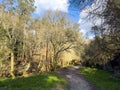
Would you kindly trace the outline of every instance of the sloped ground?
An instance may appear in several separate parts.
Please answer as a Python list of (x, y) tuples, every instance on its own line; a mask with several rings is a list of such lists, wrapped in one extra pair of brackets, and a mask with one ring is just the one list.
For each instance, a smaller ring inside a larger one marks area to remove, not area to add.
[(87, 81), (80, 73), (79, 75), (79, 71), (75, 68), (67, 68), (60, 70), (58, 73), (67, 79), (69, 87), (69, 90), (97, 90), (93, 85), (88, 82)]

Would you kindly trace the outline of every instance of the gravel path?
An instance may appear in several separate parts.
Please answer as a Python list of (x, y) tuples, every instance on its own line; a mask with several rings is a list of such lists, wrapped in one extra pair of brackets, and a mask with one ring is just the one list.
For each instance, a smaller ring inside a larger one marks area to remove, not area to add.
[(73, 68), (65, 68), (67, 69), (63, 69), (59, 71), (59, 75), (60, 74), (67, 79), (69, 87), (69, 90), (97, 90), (93, 85), (86, 81), (86, 79), (80, 74), (79, 73), (77, 69)]

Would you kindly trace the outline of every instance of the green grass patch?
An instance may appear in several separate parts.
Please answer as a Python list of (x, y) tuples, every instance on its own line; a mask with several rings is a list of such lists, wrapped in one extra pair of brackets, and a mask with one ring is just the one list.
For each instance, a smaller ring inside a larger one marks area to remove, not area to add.
[(100, 90), (120, 90), (120, 79), (118, 79), (112, 76), (112, 75), (105, 71), (96, 69), (97, 68), (81, 68), (80, 71), (81, 74), (84, 75), (84, 76), (87, 80), (95, 85), (96, 85), (96, 87)]
[(67, 85), (66, 80), (54, 74), (41, 74), (43, 75), (32, 76), (24, 78), (9, 79), (7, 78), (2, 79), (1, 77), (0, 81), (0, 90), (50, 90), (54, 88), (61, 87), (65, 87)]

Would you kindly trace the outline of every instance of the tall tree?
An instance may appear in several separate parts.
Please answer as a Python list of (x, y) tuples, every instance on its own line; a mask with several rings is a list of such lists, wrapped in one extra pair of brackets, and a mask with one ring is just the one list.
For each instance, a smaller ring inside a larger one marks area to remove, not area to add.
[[(19, 46), (21, 41), (21, 43), (24, 42), (20, 40), (22, 36), (21, 37), (22, 33), (25, 34), (25, 31), (22, 31), (27, 27), (28, 23), (28, 22), (30, 18), (26, 18), (29, 17), (30, 17), (31, 12), (33, 11), (32, 6), (33, 8), (33, 2), (32, 0), (30, 1), (13, 0), (12, 1), (6, 0), (4, 1), (2, 1), (1, 6), (1, 26), (3, 29), (0, 29), (3, 31), (4, 30), (5, 34), (3, 35), (7, 38), (5, 40), (8, 50), (10, 51), (11, 65), (11, 75), (13, 79), (15, 76), (14, 72), (15, 72), (14, 66), (15, 64), (15, 56), (17, 55), (18, 51), (17, 52), (18, 46), (18, 44)], [(14, 17), (14, 21), (13, 19)], [(26, 9), (27, 8), (29, 9)]]

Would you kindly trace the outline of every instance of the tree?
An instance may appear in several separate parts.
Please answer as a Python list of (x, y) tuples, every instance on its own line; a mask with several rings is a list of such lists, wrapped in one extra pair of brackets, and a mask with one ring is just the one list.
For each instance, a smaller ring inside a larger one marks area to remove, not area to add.
[(47, 41), (49, 41), (52, 47), (53, 53), (53, 64), (52, 66), (54, 71), (56, 69), (59, 57), (60, 57), (61, 53), (65, 52), (71, 49), (75, 48), (77, 42), (80, 36), (80, 34), (77, 27), (76, 29), (75, 26), (77, 24), (70, 25), (68, 20), (67, 20), (65, 16), (61, 16), (57, 11), (53, 16), (53, 14), (48, 16), (49, 17), (48, 20), (51, 26), (50, 26), (48, 30), (47, 28), (47, 33), (44, 34), (47, 35)]
[[(2, 29), (1, 30), (6, 33), (4, 33), (4, 34), (6, 45), (10, 53), (11, 63), (11, 75), (13, 79), (15, 76), (15, 71), (14, 67), (15, 63), (15, 58), (16, 58), (19, 51), (18, 50), (19, 45), (22, 45), (23, 41), (20, 39), (24, 39), (22, 37), (22, 33), (23, 31), (21, 30), (25, 29), (27, 24), (29, 20), (29, 18), (26, 18), (26, 16), (29, 17), (27, 16), (31, 14), (31, 11), (33, 11), (32, 7), (33, 7), (32, 5), (33, 1), (24, 1), (16, 0), (18, 1), (14, 0), (10, 1), (6, 0), (7, 1), (2, 1), (1, 6), (1, 25)], [(15, 7), (14, 3), (15, 5), (17, 2), (17, 6)], [(23, 21), (27, 20), (26, 21), (26, 22)], [(24, 31), (23, 35), (25, 33)], [(28, 9), (25, 8), (27, 7)], [(13, 19), (14, 17), (14, 21)], [(23, 25), (25, 26), (22, 26)], [(19, 49), (20, 51), (20, 48)]]
[[(92, 19), (90, 20), (93, 20), (93, 18), (97, 18), (96, 17), (101, 19), (103, 21), (98, 25), (96, 25), (92, 27), (93, 32), (95, 33), (95, 37), (94, 40), (92, 40), (90, 44), (86, 47), (86, 54), (84, 55), (88, 56), (86, 58), (87, 62), (92, 63), (91, 66), (92, 64), (95, 65), (103, 65), (103, 67), (107, 65), (108, 63), (113, 66), (114, 66), (114, 63), (110, 63), (112, 62), (116, 62), (118, 63), (120, 62), (118, 58), (119, 58), (120, 50), (120, 39), (119, 34), (120, 36), (119, 30), (120, 32), (119, 26), (120, 26), (119, 22), (120, 18), (119, 15), (120, 7), (119, 2), (117, 2), (114, 0), (105, 0), (100, 2), (102, 2), (102, 4), (97, 6), (96, 6), (94, 10), (90, 12), (90, 19), (92, 15)], [(119, 63), (117, 67), (116, 65), (116, 67), (120, 68), (119, 67)], [(99, 2), (101, 1), (99, 0), (98, 0)], [(112, 68), (111, 65), (110, 67)], [(103, 6), (105, 7), (102, 7)]]

